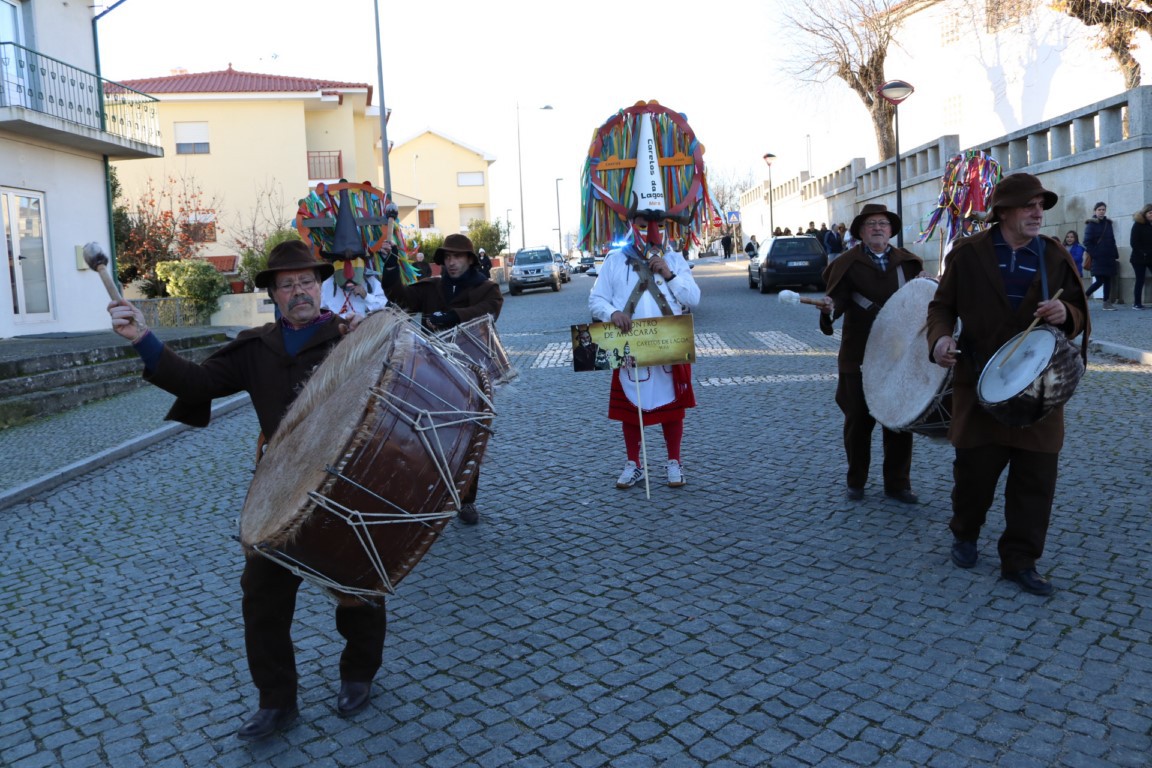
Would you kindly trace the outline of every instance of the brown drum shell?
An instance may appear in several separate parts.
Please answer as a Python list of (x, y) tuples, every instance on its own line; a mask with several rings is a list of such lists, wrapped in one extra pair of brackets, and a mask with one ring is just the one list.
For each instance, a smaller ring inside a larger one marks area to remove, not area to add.
[[(983, 369), (976, 391), (978, 401), (983, 408), (998, 421), (1010, 427), (1026, 427), (1038, 422), (1059, 406), (1067, 402), (1073, 394), (1085, 370), (1080, 351), (1060, 330), (1041, 325), (1030, 333), (1048, 333), (1053, 337), (1054, 346), (1050, 359), (1040, 374), (1013, 396), (997, 401), (986, 400), (983, 384), (985, 377), (990, 375), (1015, 345), (1022, 334), (1015, 336), (1003, 345)], [(1013, 353), (1013, 357), (1024, 352), (1022, 348)], [(1007, 366), (1012, 364), (1012, 359), (1008, 358)]]
[[(425, 553), (454, 514), (449, 482), (459, 494), (469, 486), (485, 449), (491, 417), (491, 388), (486, 375), (474, 366), (463, 365), (402, 317), (393, 317), (388, 339), (374, 338), (363, 325), (338, 346), (313, 377), (296, 403), (311, 410), (297, 419), (291, 409), (258, 468), (241, 516), (241, 540), (247, 551), (294, 564), (306, 576), (327, 587), (331, 581), (354, 594), (386, 595), (406, 576)], [(355, 341), (381, 347), (337, 374), (345, 383), (333, 394), (307, 402), (305, 396), (335, 358)], [(433, 519), (369, 524), (383, 514), (433, 515)], [(424, 433), (430, 445), (426, 446), (411, 420), (438, 426)], [(463, 411), (488, 416), (473, 422), (461, 418)], [(381, 562), (387, 579), (381, 579), (371, 553)], [(349, 510), (343, 513), (331, 512), (325, 505)], [(437, 464), (447, 468), (449, 477), (442, 476)]]

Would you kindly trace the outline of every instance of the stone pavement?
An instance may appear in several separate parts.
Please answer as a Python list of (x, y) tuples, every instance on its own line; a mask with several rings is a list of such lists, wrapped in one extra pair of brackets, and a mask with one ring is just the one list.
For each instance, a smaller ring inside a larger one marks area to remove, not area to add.
[[(295, 632), (301, 676), (301, 720), (287, 734), (250, 746), (233, 735), (256, 701), (244, 661), (239, 611), (237, 517), (250, 475), (256, 426), (249, 407), (238, 407), (203, 430), (184, 430), (0, 510), (2, 618), (0, 666), (0, 766), (397, 765), (572, 766), (1147, 766), (1152, 744), (1152, 593), (1147, 584), (1152, 367), (1097, 353), (1067, 410), (1067, 435), (1048, 550), (1041, 564), (1059, 590), (1045, 601), (999, 579), (994, 544), (1003, 522), (994, 506), (975, 570), (959, 571), (948, 562), (949, 446), (917, 437), (913, 483), (925, 504), (912, 508), (884, 499), (874, 478), (864, 503), (844, 502), (839, 413), (834, 406), (836, 341), (819, 334), (813, 308), (787, 306), (747, 289), (746, 261), (698, 265), (705, 301), (696, 316), (698, 401), (685, 427), (685, 488), (613, 489), (624, 456), (618, 430), (605, 419), (607, 376), (565, 369), (567, 325), (585, 320), (589, 278), (578, 276), (558, 294), (535, 292), (507, 298), (500, 333), (522, 376), (497, 394), (498, 420), (480, 486), (480, 526), (451, 525), (390, 602), (390, 635), (370, 710), (346, 722), (333, 714), (339, 647), (328, 600), (311, 587), (301, 590)], [(1152, 313), (1096, 313), (1097, 337), (1127, 348), (1146, 349)], [(36, 452), (39, 439), (62, 454), (54, 420), (3, 445), (5, 456)], [(134, 396), (99, 416), (95, 431), (135, 411), (157, 413), (164, 400), (145, 407)], [(662, 464), (659, 430), (648, 430), (649, 460)]]

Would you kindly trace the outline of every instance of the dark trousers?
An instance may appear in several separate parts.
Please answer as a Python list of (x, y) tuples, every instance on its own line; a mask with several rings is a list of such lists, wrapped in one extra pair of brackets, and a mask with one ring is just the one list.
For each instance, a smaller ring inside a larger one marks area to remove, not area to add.
[(1152, 271), (1152, 266), (1138, 265), (1133, 264), (1135, 277), (1134, 290), (1134, 306), (1143, 306), (1143, 297), (1146, 271)]
[[(862, 373), (839, 373), (836, 401), (844, 414), (843, 439), (848, 462), (847, 486), (851, 488), (864, 488), (869, 475), (872, 434), (876, 421), (869, 413), (862, 385)], [(895, 432), (882, 427), (884, 491), (891, 492), (911, 489), (910, 473), (913, 439), (913, 433)]]
[[(251, 677), (259, 691), (260, 708), (288, 708), (296, 703), (297, 675), (291, 627), (300, 577), (262, 556), (247, 556), (241, 581), (246, 650)], [(384, 605), (357, 604), (336, 607), (336, 627), (347, 643), (339, 661), (340, 679), (344, 681), (370, 682), (381, 665), (386, 628), (386, 610)]]
[(1005, 489), (1005, 529), (998, 543), (1002, 573), (1010, 573), (1033, 568), (1043, 553), (1057, 478), (1058, 454), (1029, 451), (997, 445), (986, 445), (977, 448), (956, 449), (954, 464), (953, 515), (949, 526), (956, 538), (966, 541), (976, 541), (993, 501), (998, 481), (1006, 465), (1008, 473)]

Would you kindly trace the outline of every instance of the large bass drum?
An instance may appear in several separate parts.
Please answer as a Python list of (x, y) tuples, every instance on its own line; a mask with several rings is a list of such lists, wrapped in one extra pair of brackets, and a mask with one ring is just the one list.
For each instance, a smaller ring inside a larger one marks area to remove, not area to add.
[(984, 367), (977, 385), (978, 401), (991, 415), (1003, 424), (1016, 427), (1030, 426), (1070, 399), (1085, 371), (1080, 351), (1060, 330), (1047, 325), (1041, 325), (1031, 331), (1018, 334), (1003, 345)]
[(324, 360), (285, 416), (257, 468), (241, 516), (241, 542), (247, 552), (269, 558), (345, 600), (377, 600), (390, 593), (422, 557), (460, 507), (460, 494), (471, 482), (485, 449), (493, 413), (488, 375), (409, 322), (407, 315), (391, 308), (371, 315)]
[(937, 288), (936, 280), (917, 278), (908, 282), (889, 298), (876, 317), (868, 339), (862, 364), (863, 389), (870, 413), (882, 426), (895, 431), (909, 431), (932, 437), (946, 437), (951, 419), (952, 372), (929, 361), (927, 338), (927, 310)]

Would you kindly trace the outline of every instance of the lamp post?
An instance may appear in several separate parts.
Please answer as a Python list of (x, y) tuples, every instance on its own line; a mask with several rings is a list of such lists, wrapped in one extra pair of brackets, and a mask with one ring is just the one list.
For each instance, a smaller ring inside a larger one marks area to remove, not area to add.
[[(526, 240), (524, 206), (523, 181), (523, 173), (521, 143), (520, 112), (519, 104), (517, 100), (516, 107), (517, 139), (518, 167), (519, 179), (520, 213), (521, 219), (522, 249), (526, 247)], [(542, 110), (552, 110), (551, 105), (545, 105), (538, 108)]]
[(509, 253), (511, 253), (511, 238), (510, 234), (511, 224), (511, 217), (512, 209), (508, 208), (506, 211), (506, 224), (507, 246)]
[(915, 91), (911, 84), (901, 80), (892, 80), (883, 84), (877, 91), (878, 95), (893, 106), (895, 134), (896, 196), (896, 213), (901, 222), (901, 226), (897, 234), (897, 247), (903, 247), (903, 227), (902, 204), (901, 175), (898, 106)]
[(564, 179), (560, 178), (555, 179), (556, 189), (557, 215), (557, 227), (559, 251), (562, 257), (564, 255), (563, 238), (561, 223), (561, 214), (559, 190), (559, 183)]
[(774, 195), (772, 185), (772, 178), (771, 167), (776, 156), (771, 153), (767, 153), (762, 156), (768, 167), (769, 175), (769, 199), (770, 221), (769, 229), (771, 233), (775, 232), (774, 222), (773, 201)]

